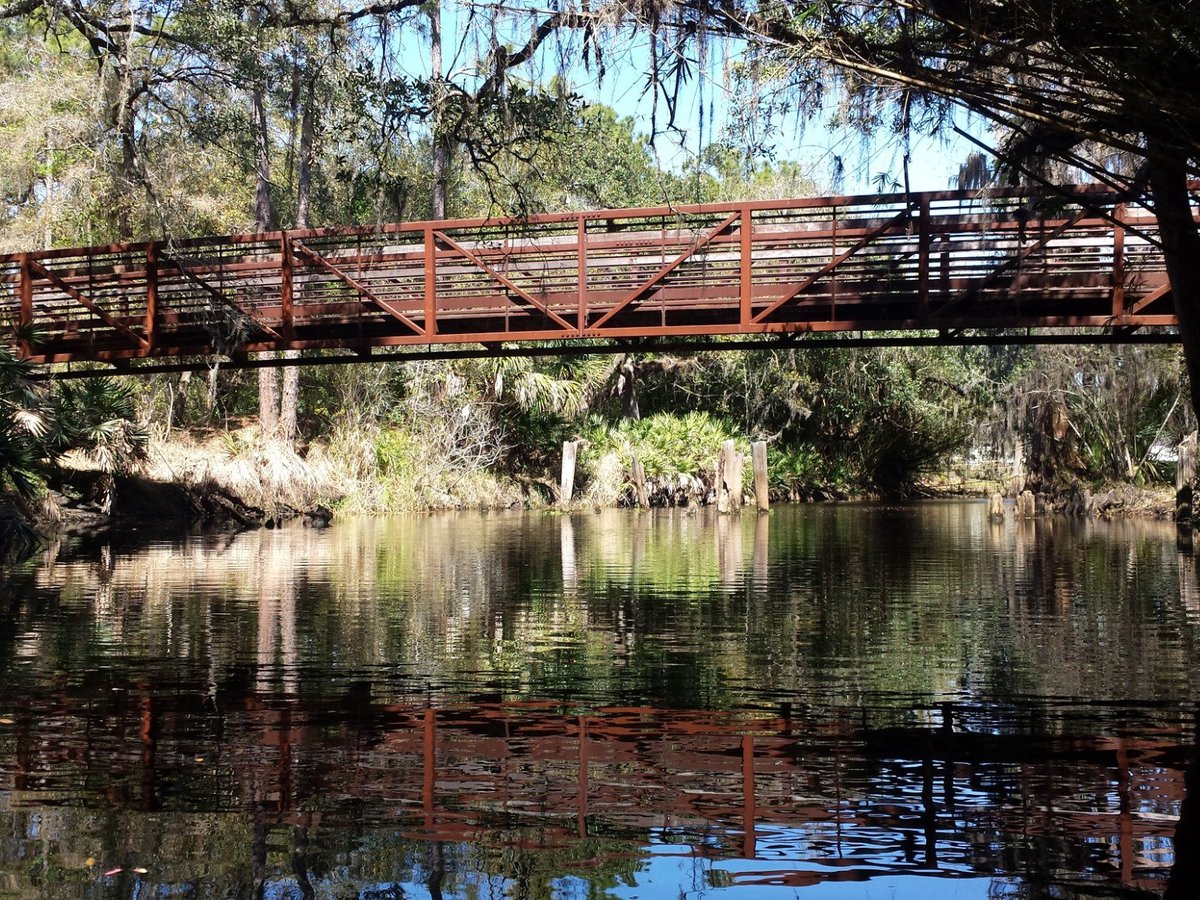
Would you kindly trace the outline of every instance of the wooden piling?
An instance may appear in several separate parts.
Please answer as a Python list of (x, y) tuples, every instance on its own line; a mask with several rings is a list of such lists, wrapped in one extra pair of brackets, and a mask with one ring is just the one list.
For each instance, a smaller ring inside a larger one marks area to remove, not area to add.
[(578, 448), (578, 441), (565, 441), (563, 447), (562, 466), (560, 484), (560, 494), (559, 503), (561, 508), (566, 508), (571, 504), (575, 480), (575, 473)]
[(719, 512), (732, 512), (740, 509), (742, 502), (742, 455), (736, 451), (735, 442), (731, 439), (724, 442), (719, 453), (716, 466), (716, 482), (717, 504)]
[(752, 460), (756, 506), (759, 512), (767, 512), (770, 506), (767, 455), (767, 446), (765, 441), (757, 441), (752, 444)]
[(1034, 494), (1030, 491), (1026, 490), (1020, 493), (1017, 498), (1016, 509), (1016, 517), (1024, 519), (1034, 518), (1036, 507)]
[(1017, 499), (1024, 489), (1026, 482), (1024, 471), (1024, 449), (1023, 442), (1019, 439), (1015, 442), (1012, 468), (1007, 491), (1009, 497)]
[(997, 522), (1001, 522), (1004, 518), (1003, 496), (999, 492), (995, 492), (989, 497), (988, 512), (989, 521)]
[(648, 508), (650, 506), (646, 484), (644, 467), (635, 455), (631, 460), (631, 471), (636, 502), (639, 507), (644, 508)]
[(1187, 435), (1179, 445), (1176, 472), (1176, 503), (1175, 520), (1179, 523), (1190, 523), (1193, 518), (1193, 495), (1196, 470), (1197, 431)]

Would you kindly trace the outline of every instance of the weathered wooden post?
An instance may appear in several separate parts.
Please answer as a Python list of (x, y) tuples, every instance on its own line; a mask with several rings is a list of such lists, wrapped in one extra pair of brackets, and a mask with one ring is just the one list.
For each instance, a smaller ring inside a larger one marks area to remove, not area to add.
[(578, 441), (566, 441), (563, 445), (563, 453), (560, 486), (560, 507), (567, 508), (572, 501), (575, 478), (575, 474), (578, 446)]
[(1197, 433), (1195, 431), (1185, 437), (1179, 446), (1176, 473), (1176, 504), (1175, 519), (1178, 524), (1191, 523), (1193, 516), (1193, 497), (1195, 474), (1197, 439)]
[(719, 453), (716, 466), (716, 482), (717, 504), (719, 512), (725, 513), (739, 510), (742, 502), (742, 458), (736, 449), (734, 440), (730, 439), (724, 442)]
[(1036, 508), (1034, 495), (1031, 491), (1024, 490), (1017, 497), (1016, 512), (1017, 518), (1034, 518)]
[(573, 596), (578, 587), (579, 579), (574, 529), (571, 515), (560, 516), (560, 539), (561, 569), (563, 588), (565, 594)]
[(735, 443), (732, 439), (724, 442), (724, 480), (729, 493), (731, 509), (735, 511), (740, 509), (743, 499), (743, 457), (736, 449)]
[(631, 472), (632, 476), (636, 502), (639, 507), (644, 508), (649, 508), (649, 500), (646, 485), (644, 468), (639, 459), (634, 455), (631, 460)]
[(757, 441), (752, 444), (752, 460), (756, 506), (759, 512), (767, 512), (770, 504), (767, 458), (767, 446), (765, 441)]
[(991, 522), (1001, 522), (1004, 518), (1003, 496), (999, 492), (995, 492), (989, 497), (988, 512), (988, 517)]
[(1013, 461), (1008, 488), (1008, 495), (1014, 499), (1018, 498), (1025, 486), (1026, 480), (1024, 472), (1024, 449), (1023, 442), (1018, 438), (1015, 443)]

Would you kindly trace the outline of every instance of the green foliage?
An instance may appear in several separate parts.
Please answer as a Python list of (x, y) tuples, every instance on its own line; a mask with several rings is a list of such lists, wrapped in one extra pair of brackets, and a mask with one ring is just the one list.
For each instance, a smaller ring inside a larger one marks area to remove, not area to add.
[(792, 443), (770, 448), (768, 469), (770, 490), (776, 496), (802, 500), (829, 497), (844, 497), (853, 493), (857, 483), (844, 458), (823, 456), (812, 444)]
[(43, 395), (29, 378), (30, 367), (16, 357), (11, 348), (0, 344), (0, 497), (9, 492), (14, 492), (23, 500), (30, 500), (37, 490), (39, 465), (44, 455), (44, 440), (50, 424), (43, 406)]
[[(990, 398), (985, 377), (968, 350), (849, 350), (812, 348), (801, 350), (712, 353), (689, 358), (657, 361), (657, 377), (644, 385), (642, 408), (645, 413), (687, 407), (709, 410), (723, 421), (736, 422), (738, 433), (752, 437), (776, 437), (781, 447), (798, 448), (794, 484), (802, 495), (806, 484), (838, 488), (851, 484), (886, 493), (901, 492), (967, 441), (975, 418)], [(827, 462), (821, 473), (803, 461), (808, 452)], [(646, 363), (647, 378), (654, 370)]]
[(383, 478), (407, 478), (411, 472), (414, 449), (411, 435), (398, 429), (389, 428), (380, 431), (375, 440), (375, 448), (376, 462), (379, 473)]
[(727, 440), (737, 438), (740, 452), (749, 453), (746, 441), (727, 423), (713, 418), (705, 412), (690, 412), (682, 415), (658, 414), (628, 425), (627, 431), (632, 451), (636, 453), (649, 475), (681, 473), (695, 475), (712, 468), (720, 447)]
[(136, 423), (135, 387), (126, 380), (100, 377), (61, 383), (51, 396), (48, 406), (48, 418), (51, 424), (44, 437), (47, 450), (60, 455), (72, 450), (80, 450), (107, 473), (128, 472), (144, 460), (148, 438), (146, 431)]
[(763, 200), (812, 196), (818, 193), (816, 185), (805, 166), (793, 161), (774, 162), (756, 157), (753, 153), (728, 142), (719, 142), (708, 146), (690, 169), (681, 176), (680, 184), (683, 196), (692, 198), (692, 202), (728, 202), (748, 199)]
[(1194, 426), (1182, 356), (1177, 348), (1131, 346), (1115, 348), (1063, 347), (1037, 347), (999, 390), (999, 412), (993, 416), (985, 434), (997, 445), (1021, 443), (1032, 481), (1050, 490), (1062, 489), (1075, 479), (1090, 481), (1131, 481), (1141, 484), (1165, 481), (1174, 474), (1158, 460), (1157, 452), (1176, 445)]
[(721, 445), (731, 438), (738, 442), (740, 452), (747, 454), (750, 448), (744, 437), (728, 423), (699, 410), (681, 414), (660, 413), (640, 420), (625, 420), (613, 425), (599, 419), (593, 419), (584, 433), (590, 443), (589, 456), (597, 458), (609, 453), (617, 453), (627, 464), (633, 456), (641, 462), (648, 476), (657, 477), (684, 474), (695, 476), (710, 476)]
[(126, 382), (102, 378), (46, 386), (30, 380), (30, 366), (18, 359), (11, 348), (0, 343), (0, 558), (31, 548), (33, 504), (48, 471), (62, 455), (73, 450), (82, 452), (108, 475), (127, 471), (144, 459), (147, 435), (135, 422), (134, 389)]

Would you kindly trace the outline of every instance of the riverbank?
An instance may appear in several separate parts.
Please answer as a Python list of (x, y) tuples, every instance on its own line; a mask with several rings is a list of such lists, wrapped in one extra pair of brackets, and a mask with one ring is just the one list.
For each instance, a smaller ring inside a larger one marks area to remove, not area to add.
[(40, 524), (44, 531), (72, 533), (95, 532), (134, 522), (155, 522), (176, 528), (205, 527), (233, 530), (274, 526), (296, 518), (321, 527), (333, 519), (332, 507), (342, 495), (337, 467), (320, 451), (305, 457), (283, 443), (260, 440), (254, 428), (231, 431), (179, 431), (151, 441), (140, 466), (119, 474), (107, 472), (85, 454), (66, 454), (50, 477)]
[[(83, 455), (67, 455), (50, 487), (39, 526), (44, 533), (97, 533), (129, 523), (155, 522), (177, 529), (208, 528), (231, 530), (274, 526), (296, 518), (321, 528), (338, 515), (378, 515), (419, 510), (537, 508), (560, 504), (558, 473), (547, 467), (540, 471), (500, 472), (481, 466), (456, 466), (428, 458), (419, 447), (394, 446), (376, 435), (337, 435), (334, 439), (297, 447), (262, 439), (253, 425), (229, 430), (176, 430), (151, 442), (139, 471), (112, 477)], [(1051, 511), (1100, 518), (1138, 517), (1169, 518), (1174, 514), (1174, 491), (1166, 486), (1108, 485), (1081, 487), (1074, 494), (1048, 498), (1044, 506)], [(571, 507), (604, 508), (637, 505), (630, 463), (610, 447), (599, 455), (583, 447)], [(707, 471), (662, 472), (645, 477), (645, 498), (654, 506), (704, 506), (717, 504), (716, 460)], [(770, 472), (771, 502), (821, 502), (882, 499), (878, 493), (841, 484), (800, 483), (788, 479), (787, 458), (780, 453), (779, 468)], [(941, 497), (986, 497), (1003, 488), (985, 471), (948, 471), (910, 485), (900, 497), (910, 500)], [(745, 503), (753, 508), (752, 487), (745, 488)], [(748, 461), (743, 484), (753, 485)]]

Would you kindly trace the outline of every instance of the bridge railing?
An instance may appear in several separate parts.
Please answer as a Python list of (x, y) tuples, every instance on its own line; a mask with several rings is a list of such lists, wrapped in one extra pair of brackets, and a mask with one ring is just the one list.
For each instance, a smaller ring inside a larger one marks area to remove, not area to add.
[(1175, 323), (1154, 218), (1105, 189), (1077, 188), (1065, 198), (1019, 191), (953, 192), (835, 197), (555, 214), (522, 219), (476, 219), (293, 231), (29, 252), (0, 256), (0, 317), (22, 328), (24, 355), (37, 362), (245, 353), (274, 350), (682, 335), (861, 330), (1137, 327)]

